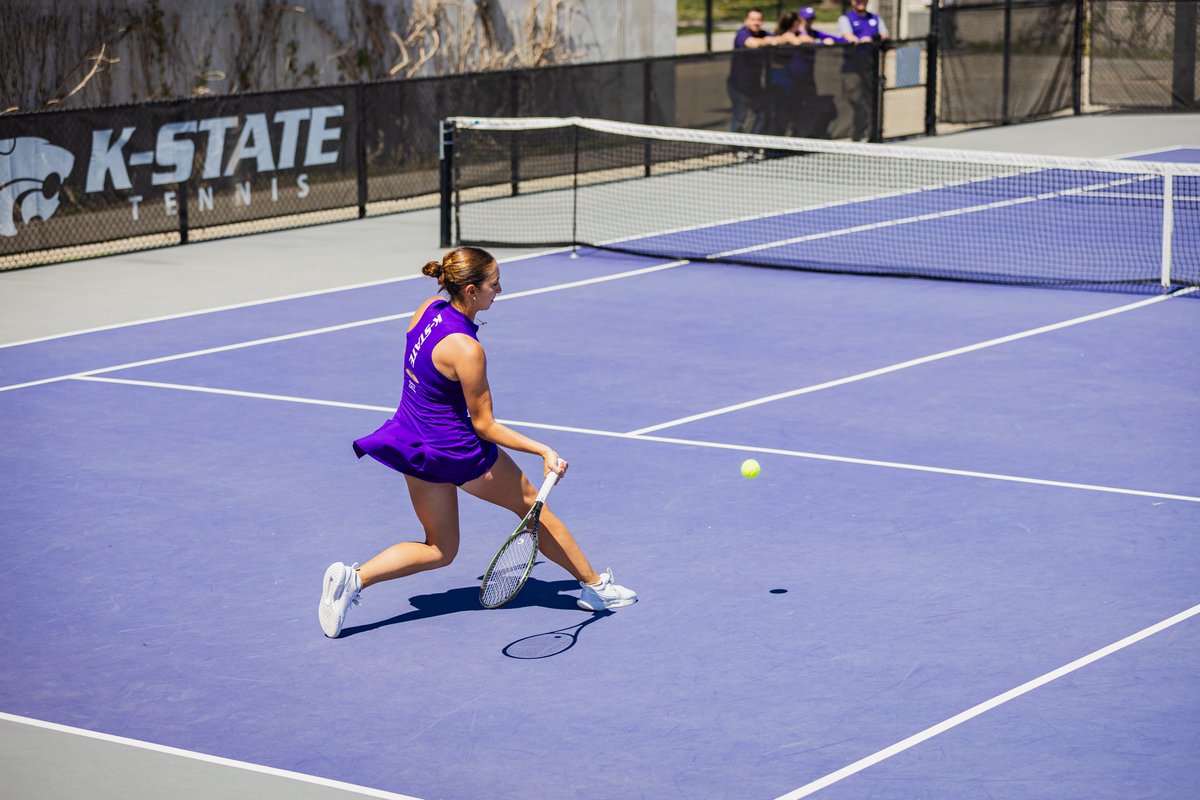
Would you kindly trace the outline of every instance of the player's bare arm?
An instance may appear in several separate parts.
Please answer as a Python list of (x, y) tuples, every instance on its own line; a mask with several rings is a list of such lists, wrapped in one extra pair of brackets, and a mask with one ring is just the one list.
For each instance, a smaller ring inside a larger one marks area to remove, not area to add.
[(503, 447), (540, 456), (544, 461), (544, 474), (554, 471), (561, 475), (565, 474), (566, 464), (553, 449), (503, 425), (495, 420), (486, 366), (486, 355), (481, 345), (470, 337), (456, 335), (445, 338), (433, 353), (434, 363), (444, 375), (460, 382), (474, 429), (481, 438)]

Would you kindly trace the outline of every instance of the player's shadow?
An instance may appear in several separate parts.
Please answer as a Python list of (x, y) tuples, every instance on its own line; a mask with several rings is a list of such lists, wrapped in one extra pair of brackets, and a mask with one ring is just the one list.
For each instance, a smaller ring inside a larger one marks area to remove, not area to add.
[[(415, 609), (390, 618), (366, 624), (343, 628), (340, 637), (352, 636), (386, 626), (462, 612), (487, 610), (480, 605), (478, 585), (452, 589), (442, 593), (413, 596), (410, 600)], [(580, 589), (575, 580), (543, 581), (531, 576), (517, 597), (498, 610), (535, 606), (556, 609), (568, 609), (577, 610), (576, 597), (562, 592)]]

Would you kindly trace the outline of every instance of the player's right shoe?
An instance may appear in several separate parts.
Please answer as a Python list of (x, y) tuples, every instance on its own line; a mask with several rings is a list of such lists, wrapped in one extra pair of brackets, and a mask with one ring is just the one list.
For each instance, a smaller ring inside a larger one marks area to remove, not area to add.
[(637, 596), (635, 592), (614, 582), (611, 567), (604, 572), (600, 574), (597, 584), (588, 584), (581, 582), (582, 592), (576, 604), (581, 608), (588, 611), (598, 611), (627, 606), (637, 602)]
[(340, 633), (350, 604), (358, 605), (362, 585), (357, 573), (358, 563), (348, 566), (340, 562), (334, 562), (326, 571), (324, 576), (322, 594), (319, 606), (319, 622), (326, 636), (335, 639)]

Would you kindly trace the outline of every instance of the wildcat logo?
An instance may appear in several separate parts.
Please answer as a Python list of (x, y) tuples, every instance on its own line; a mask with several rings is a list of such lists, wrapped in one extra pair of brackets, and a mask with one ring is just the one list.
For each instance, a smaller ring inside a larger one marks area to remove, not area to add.
[(0, 139), (0, 235), (11, 237), (17, 234), (15, 211), (20, 210), (23, 222), (27, 224), (34, 218), (48, 220), (59, 207), (59, 191), (63, 182), (71, 172), (76, 157), (68, 150), (58, 147), (39, 137), (21, 137), (13, 139)]
[[(33, 218), (47, 220), (59, 209), (61, 192), (86, 214), (99, 212), (87, 197), (107, 191), (103, 211), (108, 212), (115, 197), (127, 200), (130, 219), (138, 223), (145, 211), (156, 207), (162, 217), (178, 216), (186, 199), (193, 224), (222, 204), (238, 212), (256, 202), (278, 203), (288, 199), (304, 201), (311, 195), (310, 170), (338, 169), (346, 127), (339, 122), (345, 114), (344, 105), (324, 105), (166, 122), (152, 129), (146, 125), (126, 124), (100, 129), (71, 128), (70, 137), (78, 142), (90, 136), (91, 151), (63, 149), (38, 136), (0, 138), (0, 237), (18, 237), (17, 210), (27, 226)], [(77, 160), (80, 168), (73, 182), (67, 183)]]

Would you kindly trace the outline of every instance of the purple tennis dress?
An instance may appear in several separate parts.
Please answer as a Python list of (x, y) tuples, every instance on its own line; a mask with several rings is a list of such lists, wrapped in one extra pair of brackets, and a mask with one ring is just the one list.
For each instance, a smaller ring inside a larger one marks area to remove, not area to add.
[(472, 426), (461, 384), (443, 376), (432, 362), (432, 353), (436, 345), (449, 334), (464, 333), (477, 340), (478, 326), (444, 299), (430, 304), (416, 324), (407, 333), (405, 364), (406, 380), (399, 407), (393, 416), (373, 433), (353, 442), (354, 451), (359, 458), (368, 455), (386, 466), (429, 482), (463, 484), (485, 474), (497, 460), (499, 453), (496, 444), (480, 439)]

